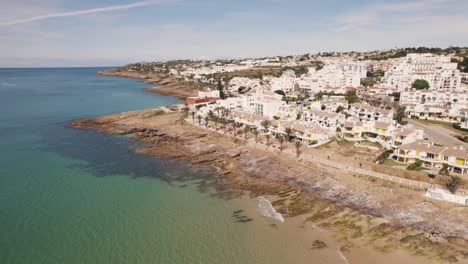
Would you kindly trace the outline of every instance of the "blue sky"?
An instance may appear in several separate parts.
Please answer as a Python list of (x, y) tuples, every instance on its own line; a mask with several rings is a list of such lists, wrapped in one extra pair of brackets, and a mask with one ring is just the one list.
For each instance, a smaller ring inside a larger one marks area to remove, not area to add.
[(195, 59), (230, 58), (311, 53), (322, 51), (370, 50), (412, 46), (468, 46), (468, 0), (409, 0), (405, 1), (333, 0), (320, 1), (242, 0), (32, 0), (0, 0), (0, 67), (41, 66), (87, 66), (118, 65), (131, 62), (188, 58)]

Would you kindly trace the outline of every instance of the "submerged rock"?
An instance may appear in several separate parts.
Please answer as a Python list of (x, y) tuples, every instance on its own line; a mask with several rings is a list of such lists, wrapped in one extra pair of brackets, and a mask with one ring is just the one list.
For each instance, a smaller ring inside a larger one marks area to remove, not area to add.
[(315, 240), (312, 242), (312, 246), (311, 249), (322, 249), (327, 247), (327, 244), (324, 242), (320, 240)]

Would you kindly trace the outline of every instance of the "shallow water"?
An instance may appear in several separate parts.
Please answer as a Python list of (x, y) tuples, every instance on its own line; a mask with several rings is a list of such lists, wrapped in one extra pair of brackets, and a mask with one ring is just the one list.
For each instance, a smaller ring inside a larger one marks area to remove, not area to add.
[(328, 240), (328, 236), (310, 226), (305, 228), (300, 220), (288, 220), (283, 224), (262, 216), (258, 209), (258, 200), (245, 198), (230, 199), (217, 193), (210, 185), (217, 184), (208, 173), (194, 170), (184, 163), (160, 160), (134, 153), (126, 137), (106, 135), (67, 127), (70, 119), (140, 109), (178, 102), (176, 98), (143, 92), (146, 84), (123, 78), (95, 76), (96, 68), (62, 69), (0, 69), (0, 263), (260, 263), (343, 263), (332, 240), (328, 249), (318, 251), (309, 249), (315, 239)]

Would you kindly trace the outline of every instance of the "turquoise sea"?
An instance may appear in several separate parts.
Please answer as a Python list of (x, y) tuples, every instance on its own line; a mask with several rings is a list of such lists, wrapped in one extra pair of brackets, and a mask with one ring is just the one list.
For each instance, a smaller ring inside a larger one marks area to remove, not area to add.
[[(175, 98), (144, 92), (147, 85), (137, 81), (123, 78), (96, 76), (95, 72), (103, 68), (52, 68), (48, 69), (0, 69), (0, 263), (58, 263), (62, 264), (87, 263), (291, 263), (307, 262), (310, 255), (309, 244), (302, 243), (299, 237), (288, 239), (294, 232), (284, 228), (272, 228), (271, 221), (258, 214), (255, 201), (248, 199), (227, 199), (218, 196), (216, 191), (206, 185), (214, 179), (209, 174), (195, 170), (181, 162), (160, 160), (133, 153), (127, 137), (104, 135), (97, 132), (68, 128), (69, 121), (76, 118), (147, 108), (179, 102)], [(314, 259), (313, 263), (330, 263), (331, 259), (337, 260), (334, 254)], [(249, 218), (253, 221), (238, 221)], [(239, 215), (232, 214), (239, 209)]]

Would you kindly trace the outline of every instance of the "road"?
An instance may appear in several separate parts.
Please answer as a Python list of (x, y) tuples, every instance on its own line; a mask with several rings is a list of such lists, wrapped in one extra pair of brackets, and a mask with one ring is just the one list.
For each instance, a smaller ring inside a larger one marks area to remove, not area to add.
[(424, 137), (427, 137), (431, 141), (435, 143), (447, 146), (458, 146), (462, 145), (468, 148), (468, 144), (461, 141), (454, 137), (457, 133), (441, 125), (433, 124), (426, 124), (410, 119), (404, 119), (410, 124), (417, 128), (424, 129)]

